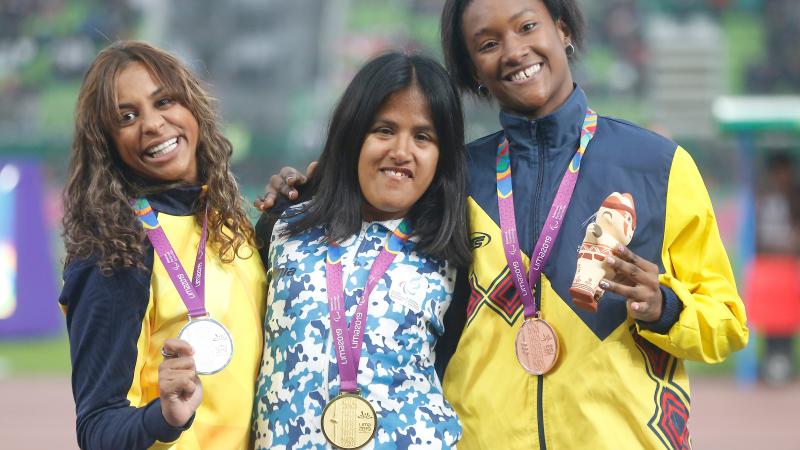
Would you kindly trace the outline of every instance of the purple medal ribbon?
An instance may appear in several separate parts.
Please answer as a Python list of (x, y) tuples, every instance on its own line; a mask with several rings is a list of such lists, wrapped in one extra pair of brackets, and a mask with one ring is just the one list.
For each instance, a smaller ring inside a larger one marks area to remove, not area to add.
[(193, 272), (193, 278), (190, 280), (159, 223), (155, 214), (147, 199), (142, 197), (135, 200), (133, 206), (155, 251), (168, 273), (171, 280), (187, 308), (190, 318), (195, 318), (208, 315), (204, 304), (205, 252), (207, 233), (207, 214), (204, 215), (203, 226)]
[(580, 136), (580, 144), (563, 177), (542, 231), (539, 236), (531, 256), (530, 269), (526, 280), (524, 266), (519, 249), (513, 198), (511, 167), (509, 153), (509, 142), (506, 137), (498, 147), (496, 162), (496, 180), (501, 234), (508, 267), (524, 308), (525, 319), (537, 316), (537, 308), (531, 288), (539, 281), (543, 267), (549, 258), (560, 230), (561, 223), (569, 205), (579, 173), (581, 160), (589, 143), (593, 137), (597, 126), (597, 115), (592, 109), (587, 109)]
[(326, 278), (329, 312), (333, 340), (341, 382), (341, 391), (350, 392), (358, 392), (357, 376), (363, 342), (364, 328), (368, 315), (369, 296), (387, 270), (398, 253), (402, 250), (402, 246), (411, 234), (411, 226), (405, 218), (390, 235), (385, 245), (371, 267), (367, 282), (349, 327), (346, 321), (346, 313), (344, 305), (343, 272), (341, 261), (343, 251), (335, 242), (330, 241), (328, 246), (326, 262)]

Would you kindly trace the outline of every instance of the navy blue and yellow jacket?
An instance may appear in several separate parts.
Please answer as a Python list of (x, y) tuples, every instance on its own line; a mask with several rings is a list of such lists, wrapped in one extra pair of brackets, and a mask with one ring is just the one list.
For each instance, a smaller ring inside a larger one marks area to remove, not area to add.
[[(210, 316), (224, 324), (232, 335), (234, 346), (233, 360), (222, 372), (208, 376), (201, 376), (204, 397), (189, 429), (184, 431), (170, 427), (162, 416), (158, 388), (158, 367), (162, 360), (161, 349), (166, 339), (176, 337), (187, 320), (187, 311), (167, 273), (148, 241), (144, 270), (134, 268), (117, 270), (110, 276), (102, 275), (94, 260), (78, 261), (68, 264), (64, 271), (64, 285), (59, 301), (66, 314), (72, 362), (72, 386), (76, 405), (78, 442), (82, 449), (139, 449), (150, 448), (184, 450), (215, 449), (246, 450), (250, 436), (250, 416), (263, 342), (261, 323), (265, 312), (266, 287), (264, 269), (253, 248), (242, 248), (240, 255), (253, 254), (248, 258), (237, 258), (231, 263), (221, 263), (213, 246), (209, 246), (206, 256), (205, 300)], [(174, 190), (148, 197), (168, 238), (185, 269), (192, 271), (201, 231), (192, 214), (192, 207), (200, 192), (199, 188)]]
[[(496, 149), (505, 134), (509, 138), (517, 228), (525, 267), (566, 168), (576, 150), (588, 100), (577, 86), (567, 102), (549, 116), (534, 120), (500, 112), (503, 130), (468, 144), (470, 175), (469, 214), (474, 260), (468, 272), (469, 298), (460, 306), (463, 332), (444, 375), (445, 394), (459, 414), (464, 430), (458, 449), (553, 449), (690, 448), (687, 426), (690, 401), (689, 383), (682, 360), (687, 359), (716, 363), (748, 342), (745, 314), (719, 234), (710, 200), (698, 170), (686, 151), (667, 139), (629, 123), (601, 115), (594, 138), (583, 158), (579, 178), (558, 239), (535, 292), (544, 319), (556, 329), (561, 345), (557, 366), (541, 377), (525, 373), (516, 359), (514, 341), (523, 320), (523, 308), (507, 268), (499, 224), (495, 176)], [(577, 252), (591, 218), (607, 195), (615, 191), (633, 194), (638, 224), (629, 249), (658, 265), (665, 310), (657, 323), (639, 323), (628, 317), (624, 298), (606, 292), (596, 314), (577, 309), (568, 293), (576, 268)]]

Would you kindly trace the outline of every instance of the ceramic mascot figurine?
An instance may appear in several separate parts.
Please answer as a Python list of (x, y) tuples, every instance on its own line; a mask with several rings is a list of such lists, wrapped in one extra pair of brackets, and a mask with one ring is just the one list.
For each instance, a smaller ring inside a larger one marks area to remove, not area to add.
[(614, 270), (604, 263), (606, 257), (612, 255), (612, 249), (619, 244), (628, 245), (632, 238), (636, 227), (636, 215), (633, 197), (628, 193), (622, 193), (614, 192), (605, 199), (587, 229), (584, 240), (579, 251), (575, 276), (571, 287), (569, 291), (577, 307), (590, 311), (596, 312), (598, 308), (598, 302), (604, 291), (597, 286), (603, 278), (613, 279), (615, 275)]

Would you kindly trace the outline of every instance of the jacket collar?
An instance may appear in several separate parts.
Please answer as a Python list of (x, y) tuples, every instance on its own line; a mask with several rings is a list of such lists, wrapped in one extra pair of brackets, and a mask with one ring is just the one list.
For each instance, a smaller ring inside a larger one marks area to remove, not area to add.
[(176, 216), (185, 216), (192, 215), (196, 209), (197, 202), (202, 191), (202, 186), (186, 186), (184, 187), (178, 187), (147, 195), (148, 200), (155, 211), (166, 214)]
[[(501, 110), (499, 117), (504, 131), (511, 144), (511, 150), (528, 150), (539, 145), (530, 141), (533, 139), (540, 139), (544, 141), (546, 148), (556, 152), (566, 145), (573, 146), (580, 135), (580, 131), (584, 120), (588, 102), (585, 94), (579, 86), (575, 85), (573, 91), (566, 101), (556, 111), (542, 118), (532, 119)], [(535, 124), (537, 137), (531, 135)]]

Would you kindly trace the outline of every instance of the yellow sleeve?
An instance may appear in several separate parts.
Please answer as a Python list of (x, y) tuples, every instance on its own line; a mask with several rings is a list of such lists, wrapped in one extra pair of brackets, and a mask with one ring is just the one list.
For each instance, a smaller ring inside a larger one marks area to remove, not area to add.
[(732, 352), (742, 349), (747, 343), (749, 335), (743, 302), (738, 294), (729, 260), (720, 238), (719, 233), (710, 199), (697, 167), (689, 154), (679, 146), (675, 153), (669, 177), (666, 204), (664, 240), (662, 250), (662, 260), (665, 270), (659, 277), (660, 284), (673, 290), (684, 306), (678, 320), (665, 335), (639, 328), (640, 334), (655, 345), (679, 358), (715, 363), (721, 362)]

